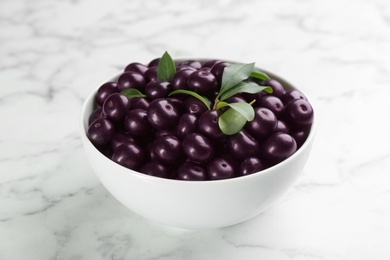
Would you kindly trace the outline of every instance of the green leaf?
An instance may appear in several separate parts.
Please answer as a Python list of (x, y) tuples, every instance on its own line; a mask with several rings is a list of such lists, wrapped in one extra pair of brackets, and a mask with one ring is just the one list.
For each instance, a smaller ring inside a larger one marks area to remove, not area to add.
[(232, 135), (238, 132), (243, 128), (247, 121), (245, 117), (243, 115), (232, 108), (230, 108), (220, 116), (219, 119), (218, 123), (221, 130), (225, 135)]
[(221, 115), (218, 122), (220, 128), (223, 133), (227, 135), (231, 135), (237, 133), (243, 128), (247, 121), (252, 121), (255, 115), (253, 107), (249, 104), (245, 102), (227, 103), (222, 101), (221, 107), (229, 105), (231, 107)]
[(137, 89), (133, 88), (128, 88), (130, 89), (125, 89), (120, 92), (122, 94), (126, 96), (127, 98), (132, 99), (130, 98), (141, 97), (145, 97), (147, 96), (142, 93)]
[(233, 96), (238, 93), (242, 93), (243, 92), (252, 94), (261, 92), (263, 90), (269, 93), (272, 93), (272, 88), (267, 86), (261, 86), (253, 82), (241, 82), (237, 84), (237, 85), (230, 89), (226, 91), (221, 95), (220, 100), (225, 100), (230, 97)]
[(229, 103), (228, 105), (233, 109), (240, 113), (247, 121), (251, 121), (253, 120), (255, 115), (253, 107), (249, 104), (245, 102), (238, 102), (234, 103)]
[(223, 107), (229, 106), (229, 104), (228, 103), (223, 101), (220, 101), (217, 103), (216, 110), (218, 110)]
[(228, 66), (224, 69), (222, 77), (221, 88), (218, 96), (222, 95), (223, 93), (236, 85), (242, 81), (248, 78), (254, 69), (254, 63), (249, 63), (251, 64), (232, 64)]
[(253, 71), (250, 75), (250, 77), (262, 80), (269, 80), (270, 78), (266, 73), (262, 72), (257, 70), (258, 71)]
[(157, 79), (160, 81), (171, 81), (176, 71), (174, 62), (173, 60), (167, 51), (166, 51), (161, 58), (158, 65), (157, 70)]
[(168, 95), (171, 96), (177, 94), (187, 94), (192, 96), (198, 99), (203, 102), (206, 106), (209, 111), (211, 109), (210, 104), (210, 103), (207, 98), (204, 97), (200, 95), (195, 92), (187, 90), (181, 89), (178, 90), (173, 91)]

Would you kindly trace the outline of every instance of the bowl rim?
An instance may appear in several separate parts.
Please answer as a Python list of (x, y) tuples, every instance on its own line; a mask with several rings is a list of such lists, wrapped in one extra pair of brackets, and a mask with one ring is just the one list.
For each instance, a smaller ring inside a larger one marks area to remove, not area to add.
[[(86, 115), (86, 111), (90, 103), (94, 104), (93, 99), (101, 85), (99, 85), (92, 91), (88, 95), (84, 100), (79, 118), (79, 127), (81, 138), (83, 143), (97, 152), (103, 161), (104, 159), (111, 164), (129, 171), (129, 173), (146, 180), (156, 182), (156, 181), (164, 183), (186, 185), (217, 185), (223, 183), (237, 183), (237, 182), (250, 180), (256, 178), (260, 175), (266, 175), (271, 174), (278, 168), (283, 167), (284, 164), (287, 164), (296, 157), (303, 153), (313, 141), (317, 126), (317, 122), (315, 109), (311, 100), (306, 94), (304, 94), (313, 108), (314, 116), (312, 124), (308, 135), (304, 143), (298, 148), (294, 154), (282, 161), (268, 168), (248, 175), (235, 177), (227, 179), (215, 180), (208, 180), (192, 181), (172, 179), (148, 175), (125, 167), (113, 161), (100, 152), (91, 142), (87, 136), (87, 132), (88, 128), (87, 124), (89, 115)], [(268, 74), (272, 78), (282, 82), (284, 84), (288, 84), (290, 88), (292, 87), (299, 90), (287, 81), (279, 76), (266, 70), (256, 67), (258, 69)], [(114, 81), (123, 71), (122, 70), (114, 76), (111, 77), (104, 82)], [(201, 60), (200, 58), (195, 60)]]

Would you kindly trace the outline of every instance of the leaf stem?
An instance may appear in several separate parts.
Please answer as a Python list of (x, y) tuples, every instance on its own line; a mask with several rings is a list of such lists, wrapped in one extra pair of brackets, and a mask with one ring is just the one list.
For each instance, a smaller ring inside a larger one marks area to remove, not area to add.
[(220, 100), (218, 98), (218, 96), (217, 96), (214, 101), (214, 103), (212, 109), (216, 110), (218, 104)]

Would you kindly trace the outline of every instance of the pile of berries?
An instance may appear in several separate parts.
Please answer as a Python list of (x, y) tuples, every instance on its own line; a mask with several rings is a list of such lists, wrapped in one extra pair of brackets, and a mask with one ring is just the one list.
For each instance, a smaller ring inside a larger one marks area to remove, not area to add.
[[(157, 74), (160, 58), (152, 60), (148, 65), (137, 63), (130, 63), (116, 79), (99, 87), (95, 99), (95, 108), (89, 118), (88, 137), (95, 147), (113, 161), (127, 168), (149, 175), (165, 178), (190, 181), (227, 179), (255, 173), (279, 163), (295, 153), (307, 138), (313, 119), (313, 109), (303, 94), (295, 89), (285, 89), (280, 82), (274, 79), (261, 80), (249, 77), (247, 81), (272, 88), (272, 94), (262, 91), (258, 93), (239, 93), (228, 98), (229, 103), (242, 102), (250, 103), (254, 111), (254, 119), (248, 122), (236, 133), (228, 135), (221, 130), (218, 118), (226, 111), (227, 107), (216, 109), (214, 101), (219, 94), (224, 69), (232, 63), (219, 60), (198, 61), (194, 60), (176, 61), (174, 76), (168, 81), (160, 81)], [(187, 90), (198, 94), (211, 103), (209, 107), (201, 100), (192, 95), (183, 94), (169, 95), (176, 90)], [(134, 90), (130, 96), (126, 94), (128, 90)]]

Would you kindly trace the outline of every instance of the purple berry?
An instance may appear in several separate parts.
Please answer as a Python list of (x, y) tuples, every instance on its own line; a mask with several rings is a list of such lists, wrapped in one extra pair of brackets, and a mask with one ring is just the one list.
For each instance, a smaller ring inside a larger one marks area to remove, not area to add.
[(274, 79), (270, 79), (263, 82), (263, 85), (268, 86), (270, 86), (272, 89), (273, 90), (272, 95), (280, 98), (285, 92), (285, 91), (282, 84), (278, 81)]
[(104, 83), (98, 90), (96, 94), (96, 102), (99, 104), (97, 105), (103, 106), (105, 99), (112, 94), (113, 94), (118, 92), (117, 83), (115, 82), (106, 82), (108, 83)]
[(145, 86), (145, 82), (144, 77), (140, 73), (132, 72), (123, 72), (119, 77), (117, 81), (118, 86), (118, 90), (121, 91), (126, 89), (133, 88), (137, 89), (142, 92), (144, 92)]
[(147, 113), (149, 123), (156, 129), (169, 129), (175, 127), (180, 117), (180, 111), (177, 106), (172, 103), (172, 101), (165, 99), (156, 99), (150, 103)]
[(239, 170), (239, 175), (242, 176), (243, 176), (255, 173), (260, 171), (264, 169), (263, 163), (261, 161), (258, 157), (249, 157), (243, 160), (241, 164)]
[(170, 174), (169, 167), (168, 167), (162, 163), (157, 161), (151, 161), (142, 166), (142, 167), (140, 171), (141, 172), (148, 175), (163, 178), (169, 178)]
[(153, 152), (155, 156), (156, 160), (168, 165), (177, 165), (180, 161), (181, 156), (182, 158), (182, 152), (181, 143), (180, 139), (174, 136), (166, 135), (157, 138), (153, 143)]
[(198, 123), (198, 119), (195, 114), (187, 113), (185, 114), (183, 114), (180, 118), (177, 127), (177, 135), (179, 138), (183, 138), (189, 134), (192, 133), (196, 132)]
[(205, 112), (200, 116), (198, 126), (199, 132), (203, 134), (212, 140), (215, 139), (220, 139), (224, 137), (224, 135), (219, 126), (218, 123), (219, 116), (217, 111), (213, 109), (212, 110), (208, 110)]
[(127, 97), (119, 93), (115, 93), (106, 98), (106, 99), (103, 105), (103, 111), (104, 115), (112, 121), (115, 122), (121, 122), (127, 114), (129, 106), (129, 101)]
[(117, 163), (125, 167), (130, 169), (137, 170), (142, 164), (145, 159), (145, 155), (143, 149), (142, 151), (141, 147), (134, 143), (124, 143), (116, 148), (112, 156), (112, 160)]
[(224, 157), (215, 157), (207, 164), (207, 168), (206, 169), (208, 176), (211, 180), (217, 180), (226, 179), (234, 177), (235, 173), (234, 164), (226, 158)]
[(119, 146), (122, 144), (127, 143), (133, 143), (137, 144), (137, 142), (134, 136), (128, 133), (120, 131), (115, 133), (111, 140), (111, 148), (114, 150)]
[(272, 165), (280, 162), (284, 160), (290, 156), (295, 152), (297, 148), (297, 144), (293, 137), (288, 134), (282, 133), (275, 133), (266, 139), (263, 144), (262, 151), (263, 158)]
[(255, 156), (255, 157), (260, 155), (260, 146), (258, 142), (244, 129), (241, 129), (239, 132), (233, 135), (228, 136), (226, 140), (227, 148), (228, 151), (232, 156), (241, 160), (243, 160), (248, 157)]
[(150, 100), (152, 100), (160, 98), (164, 98), (168, 96), (172, 89), (172, 85), (168, 82), (162, 82), (155, 80), (157, 81), (152, 81), (148, 83), (145, 87), (145, 93), (149, 99)]
[(172, 87), (174, 90), (183, 89), (188, 89), (187, 83), (188, 77), (195, 71), (192, 69), (183, 69), (181, 70), (176, 72), (172, 80)]
[(305, 127), (311, 125), (313, 121), (314, 115), (313, 109), (308, 101), (303, 99), (295, 99), (297, 100), (290, 101), (285, 108), (285, 115), (287, 120), (296, 127)]
[(186, 112), (189, 113), (195, 114), (196, 116), (200, 116), (208, 110), (208, 109), (204, 103), (198, 99), (194, 97), (188, 97), (190, 98), (186, 99), (185, 104), (184, 102)]
[(176, 179), (180, 180), (195, 181), (202, 181), (207, 179), (207, 177), (205, 169), (201, 166), (197, 164), (190, 162), (184, 162), (178, 169), (176, 177)]
[(110, 121), (110, 120), (103, 118), (97, 118), (89, 127), (87, 133), (87, 135), (91, 142), (96, 146), (102, 146), (110, 143), (111, 139), (115, 133), (115, 129), (113, 125)]
[(144, 75), (147, 70), (148, 70), (148, 66), (146, 66), (140, 63), (136, 62), (126, 65), (125, 72), (134, 72), (138, 73), (142, 75)]
[(189, 89), (202, 95), (209, 95), (214, 94), (217, 85), (217, 81), (214, 75), (210, 72), (206, 70), (202, 69), (197, 71), (196, 71), (189, 75), (187, 82), (188, 89)]
[(191, 133), (185, 137), (182, 143), (183, 151), (187, 158), (193, 162), (200, 164), (202, 164), (206, 163), (212, 158), (214, 154), (214, 150), (210, 141), (204, 136), (200, 134), (196, 133)]
[(283, 102), (283, 103), (287, 105), (289, 102), (298, 99), (302, 99), (307, 100), (307, 98), (299, 91), (295, 89), (289, 89), (282, 95), (281, 99)]
[(141, 109), (134, 109), (130, 111), (129, 111), (126, 116), (124, 120), (124, 126), (127, 131), (132, 134), (136, 136), (143, 136), (148, 135), (152, 133), (153, 129), (149, 123), (148, 120), (147, 113), (145, 110)]
[(256, 108), (255, 109), (255, 115), (254, 119), (246, 124), (246, 129), (256, 138), (261, 139), (273, 133), (277, 125), (277, 119), (274, 113), (270, 110), (266, 108), (260, 107)]
[(267, 108), (272, 111), (275, 115), (278, 118), (282, 116), (284, 111), (284, 105), (282, 101), (277, 97), (272, 95), (263, 95), (255, 102), (255, 106), (259, 107), (263, 107)]

